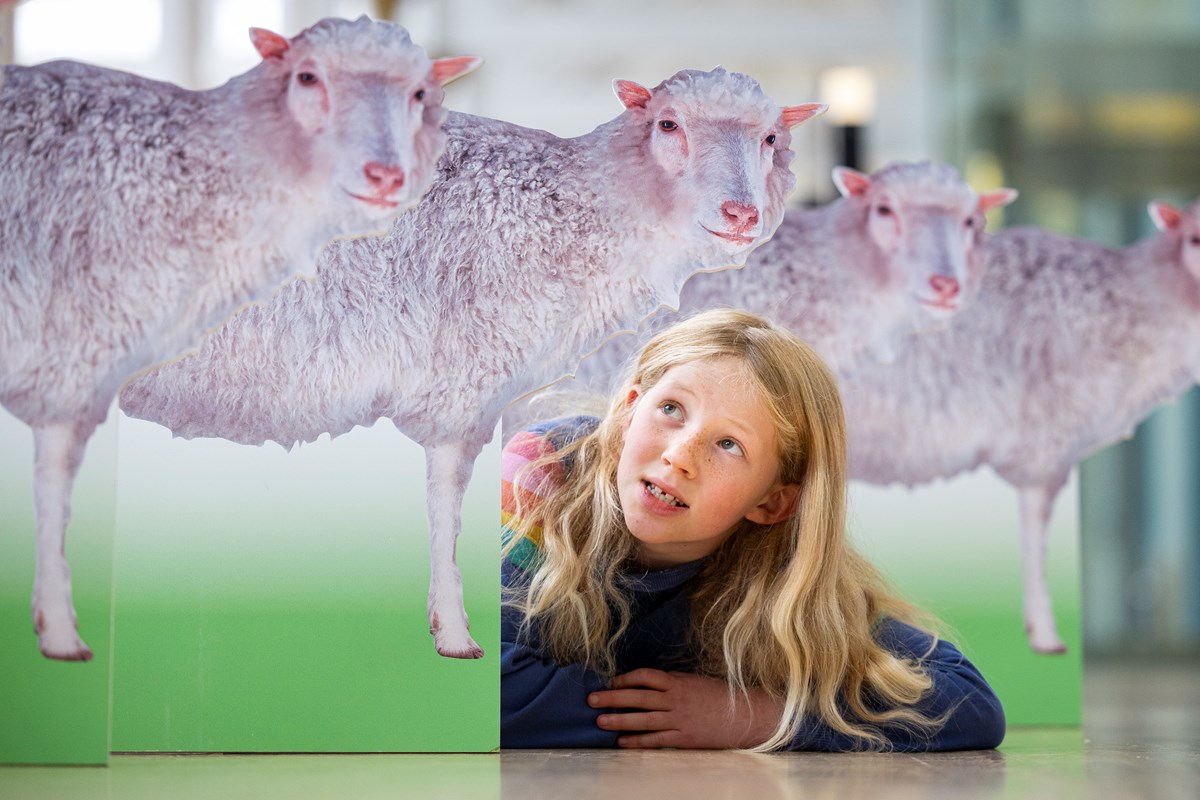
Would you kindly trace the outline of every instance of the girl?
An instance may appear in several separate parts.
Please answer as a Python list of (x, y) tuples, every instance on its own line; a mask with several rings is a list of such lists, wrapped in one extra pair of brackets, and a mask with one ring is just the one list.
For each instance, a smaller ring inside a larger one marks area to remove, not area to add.
[(835, 750), (869, 749), (934, 750), (996, 747), (1004, 736), (1004, 713), (987, 683), (955, 647), (911, 625), (920, 613), (891, 595), (880, 576), (845, 539), (845, 428), (836, 382), (817, 356), (792, 334), (744, 311), (718, 310), (697, 315), (660, 334), (645, 347), (626, 386), (601, 420), (580, 417), (537, 426), (514, 437), (505, 450), (501, 737), (503, 747), (652, 747)]

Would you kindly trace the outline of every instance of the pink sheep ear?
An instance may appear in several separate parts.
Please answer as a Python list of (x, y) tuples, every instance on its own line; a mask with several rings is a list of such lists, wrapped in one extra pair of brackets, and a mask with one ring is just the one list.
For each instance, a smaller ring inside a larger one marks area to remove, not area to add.
[(808, 120), (824, 113), (828, 110), (828, 105), (817, 103), (811, 103), (802, 105), (786, 107), (782, 109), (781, 117), (783, 122), (788, 128), (792, 128)]
[(263, 59), (279, 59), (286, 53), (290, 46), (288, 41), (285, 37), (262, 28), (250, 28), (249, 32), (252, 43)]
[(979, 198), (979, 207), (980, 211), (985, 212), (1006, 206), (1013, 202), (1019, 194), (1017, 190), (1009, 188), (1002, 188), (980, 195)]
[(870, 184), (870, 177), (866, 174), (845, 166), (838, 166), (833, 169), (833, 180), (839, 192), (843, 197), (860, 196), (865, 194)]
[(1148, 204), (1148, 211), (1157, 228), (1161, 231), (1165, 232), (1177, 230), (1182, 220), (1183, 215), (1180, 209), (1164, 201), (1154, 201)]
[(651, 99), (651, 94), (649, 90), (637, 83), (626, 80), (617, 79), (613, 81), (613, 88), (616, 95), (626, 109), (630, 109), (636, 107), (645, 108)]
[(458, 57), (450, 57), (438, 59), (433, 62), (431, 73), (433, 78), (439, 85), (443, 85), (476, 69), (483, 64), (483, 58), (472, 56), (462, 56)]

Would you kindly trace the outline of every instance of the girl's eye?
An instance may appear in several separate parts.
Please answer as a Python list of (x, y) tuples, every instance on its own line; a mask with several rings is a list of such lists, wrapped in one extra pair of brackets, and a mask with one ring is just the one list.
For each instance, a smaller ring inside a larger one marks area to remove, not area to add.
[(318, 83), (318, 79), (316, 75), (310, 72), (302, 72), (297, 75), (297, 81), (302, 85), (309, 86), (313, 86)]
[(414, 97), (415, 101), (420, 101), (424, 99), (425, 95), (425, 89), (420, 89), (415, 92)]
[(768, 145), (773, 145), (777, 139), (776, 134), (771, 133), (767, 136), (765, 140)]
[(659, 121), (659, 126), (661, 130), (669, 132), (676, 130), (679, 126), (674, 121), (666, 119)]
[(721, 449), (738, 456), (743, 455), (743, 452), (741, 447), (736, 440), (729, 438), (724, 438), (718, 441), (718, 447)]
[(664, 402), (660, 407), (661, 412), (666, 416), (675, 419), (679, 418), (682, 413), (678, 405), (671, 402)]

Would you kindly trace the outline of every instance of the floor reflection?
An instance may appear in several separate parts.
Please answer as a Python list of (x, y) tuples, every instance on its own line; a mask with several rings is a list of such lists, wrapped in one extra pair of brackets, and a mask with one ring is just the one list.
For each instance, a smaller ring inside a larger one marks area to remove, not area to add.
[(500, 757), (503, 797), (555, 797), (575, 800), (660, 798), (754, 798), (758, 800), (808, 800), (814, 798), (877, 797), (884, 795), (897, 798), (962, 797), (966, 789), (979, 796), (997, 796), (1004, 786), (1005, 754), (995, 751), (954, 754), (836, 754), (792, 753), (765, 755), (724, 752), (692, 751), (504, 751)]

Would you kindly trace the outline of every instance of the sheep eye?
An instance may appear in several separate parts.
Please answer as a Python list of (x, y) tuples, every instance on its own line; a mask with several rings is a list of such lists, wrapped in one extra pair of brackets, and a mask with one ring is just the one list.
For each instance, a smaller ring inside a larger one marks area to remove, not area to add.
[(671, 120), (660, 120), (659, 125), (660, 129), (664, 131), (675, 131), (678, 127), (677, 123)]
[(765, 140), (768, 145), (773, 145), (777, 139), (776, 134), (771, 133), (767, 136)]
[(892, 214), (892, 210), (890, 206), (882, 204), (876, 207), (877, 213), (882, 216), (889, 216)]
[(1200, 246), (1200, 236), (1194, 235), (1189, 240), (1191, 245), (1196, 246)]
[(425, 95), (425, 89), (420, 89), (415, 92), (414, 97), (415, 100), (420, 101), (424, 99)]
[(968, 217), (965, 221), (965, 226), (968, 228), (975, 228), (975, 217)]
[(297, 75), (297, 80), (301, 85), (311, 86), (317, 84), (318, 82), (316, 75), (310, 72), (302, 72)]

